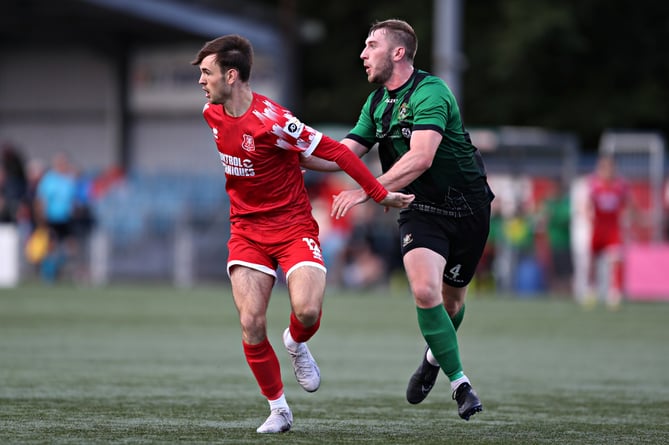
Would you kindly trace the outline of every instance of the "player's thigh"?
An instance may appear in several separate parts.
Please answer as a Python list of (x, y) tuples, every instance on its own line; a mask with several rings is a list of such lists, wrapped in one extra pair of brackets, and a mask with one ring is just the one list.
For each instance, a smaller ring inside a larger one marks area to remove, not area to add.
[(290, 297), (291, 305), (298, 318), (306, 317), (315, 321), (321, 310), (325, 293), (326, 281), (326, 274), (324, 269), (312, 263), (305, 263), (294, 269), (288, 278), (287, 283)]
[(263, 272), (247, 267), (238, 265), (231, 268), (230, 276), (233, 298), (235, 304), (241, 316), (247, 316), (256, 317), (262, 315), (266, 312), (274, 282), (274, 277)]
[(408, 251), (403, 257), (403, 261), (409, 284), (417, 306), (423, 308), (431, 308), (441, 303), (442, 272), (446, 262), (443, 256), (433, 250), (423, 247), (417, 247)]
[(292, 307), (295, 313), (300, 316), (305, 313), (307, 317), (312, 317), (320, 312), (325, 290), (326, 276), (326, 270), (316, 230), (306, 229), (304, 231), (281, 244), (276, 247), (274, 253), (278, 259), (279, 264), (285, 272)]
[(231, 283), (234, 302), (240, 314), (240, 318), (243, 325), (251, 323), (247, 318), (253, 319), (258, 318), (263, 318), (268, 305), (270, 296), (275, 280), (276, 272), (275, 273), (276, 263), (262, 246), (249, 240), (244, 237), (232, 235), (228, 243), (229, 256), (227, 265)]

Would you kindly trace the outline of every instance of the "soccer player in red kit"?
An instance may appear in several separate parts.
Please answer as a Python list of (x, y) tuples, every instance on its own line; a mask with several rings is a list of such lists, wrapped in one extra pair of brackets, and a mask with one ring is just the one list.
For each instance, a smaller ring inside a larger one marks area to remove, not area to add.
[[(611, 309), (616, 309), (620, 304), (622, 296), (622, 240), (622, 218), (628, 206), (629, 198), (629, 190), (627, 182), (616, 176), (615, 167), (615, 162), (612, 156), (604, 155), (598, 159), (594, 174), (589, 179), (589, 213), (592, 226), (590, 272), (592, 292), (585, 304), (595, 304), (598, 291), (606, 291), (601, 297)], [(602, 283), (596, 278), (601, 277), (606, 277), (607, 281)]]
[(266, 313), (278, 266), (285, 272), (291, 306), (289, 325), (282, 336), (292, 362), (297, 381), (306, 391), (315, 392), (320, 384), (320, 371), (306, 344), (319, 328), (326, 282), (326, 270), (318, 238), (319, 228), (312, 215), (299, 158), (314, 155), (334, 161), (348, 174), (359, 183), (373, 200), (385, 206), (404, 208), (413, 200), (413, 195), (387, 191), (348, 148), (299, 121), (292, 113), (270, 99), (252, 91), (249, 82), (253, 58), (253, 48), (248, 40), (238, 35), (226, 35), (206, 43), (192, 63), (200, 68), (199, 82), (208, 100), (203, 112), (205, 120), (211, 128), (226, 176), (226, 189), (230, 198), (231, 235), (228, 243), (229, 255), (227, 267), (241, 327), (243, 351), (249, 366), (270, 406), (270, 416), (256, 431), (260, 433), (275, 433), (287, 431), (292, 427), (293, 417), (285, 396), (278, 359), (267, 337)]

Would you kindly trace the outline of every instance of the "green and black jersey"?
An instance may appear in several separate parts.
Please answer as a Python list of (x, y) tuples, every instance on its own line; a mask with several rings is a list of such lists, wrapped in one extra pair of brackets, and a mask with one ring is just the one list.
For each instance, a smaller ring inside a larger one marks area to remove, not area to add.
[(490, 203), (494, 196), (487, 185), (485, 169), (479, 152), (471, 142), (469, 135), (464, 128), (457, 103), (454, 96), (446, 84), (438, 77), (421, 70), (416, 70), (405, 84), (392, 91), (382, 87), (371, 93), (363, 107), (358, 122), (347, 136), (371, 149), (377, 143), (383, 171), (387, 171), (394, 163), (409, 150), (412, 131), (429, 129), (439, 132), (443, 137), (430, 168), (402, 190), (416, 195), (415, 205), (437, 208), (452, 216), (465, 216)]

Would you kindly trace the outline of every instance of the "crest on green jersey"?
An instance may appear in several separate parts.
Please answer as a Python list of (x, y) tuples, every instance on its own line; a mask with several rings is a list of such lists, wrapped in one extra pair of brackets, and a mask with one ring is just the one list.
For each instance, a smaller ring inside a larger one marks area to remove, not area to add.
[(400, 105), (398, 112), (398, 118), (400, 121), (405, 120), (409, 113), (409, 111), (408, 104), (405, 102)]

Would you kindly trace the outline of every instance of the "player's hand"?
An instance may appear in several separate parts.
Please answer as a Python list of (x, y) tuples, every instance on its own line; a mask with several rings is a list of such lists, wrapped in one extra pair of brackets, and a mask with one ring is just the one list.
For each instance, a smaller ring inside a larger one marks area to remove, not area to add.
[[(331, 213), (332, 216), (338, 219), (346, 215), (347, 211), (355, 205), (363, 203), (369, 199), (369, 196), (361, 189), (343, 191), (334, 197)], [(405, 208), (414, 200), (415, 196), (397, 192), (388, 192), (385, 198), (378, 203), (385, 207), (386, 212), (389, 207), (401, 208)]]
[(369, 199), (369, 196), (361, 189), (354, 190), (348, 190), (340, 192), (338, 195), (333, 195), (333, 202), (331, 212), (331, 217), (338, 219), (346, 215), (347, 211), (357, 204), (363, 203)]
[(398, 192), (388, 192), (387, 196), (383, 200), (379, 202), (379, 204), (385, 206), (387, 211), (389, 207), (402, 208), (406, 208), (414, 199), (416, 195), (410, 194), (406, 194)]

